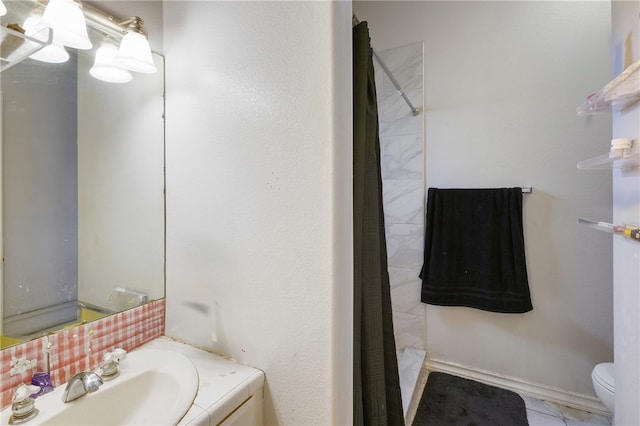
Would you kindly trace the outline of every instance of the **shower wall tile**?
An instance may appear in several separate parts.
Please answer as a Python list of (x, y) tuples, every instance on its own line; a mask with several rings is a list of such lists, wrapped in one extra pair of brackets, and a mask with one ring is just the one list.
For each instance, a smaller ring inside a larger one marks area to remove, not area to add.
[[(409, 107), (402, 97), (396, 93), (392, 96), (388, 96), (378, 100), (380, 134), (391, 135), (416, 134), (423, 132), (423, 118), (421, 113), (417, 116), (413, 116)], [(422, 90), (414, 89), (405, 92), (415, 108), (422, 107)]]
[(388, 266), (393, 267), (412, 269), (421, 269), (423, 261), (423, 231), (424, 227), (422, 225), (404, 224), (390, 224), (385, 226), (386, 230), (386, 235), (388, 262)]
[[(407, 114), (412, 117), (420, 117), (411, 115), (411, 109), (400, 94), (395, 89), (387, 93), (381, 93), (377, 90), (376, 90), (378, 105), (382, 106), (383, 110), (379, 112), (379, 118), (383, 121), (390, 122), (400, 118)], [(422, 101), (422, 88), (406, 88), (404, 84), (400, 81), (402, 90), (409, 99), (414, 107), (421, 107)], [(384, 84), (389, 87), (393, 87), (389, 80), (386, 78), (386, 74), (383, 75)]]
[[(412, 89), (418, 89), (422, 90), (423, 84), (423, 44), (421, 42), (384, 51), (380, 55), (387, 66), (392, 70), (397, 81), (401, 82), (402, 89), (406, 92)], [(394, 94), (397, 96), (396, 89), (389, 78), (384, 78), (383, 81), (382, 93), (385, 95)]]
[(385, 224), (411, 224), (422, 225), (424, 222), (423, 214), (424, 194), (424, 185), (422, 180), (414, 179), (408, 180), (383, 180), (383, 187), (384, 210), (385, 218)]
[(381, 149), (382, 177), (384, 180), (395, 179), (423, 179), (424, 172), (423, 143), (423, 134), (419, 134), (396, 136), (389, 136), (385, 135), (381, 136)]
[[(423, 261), (424, 217), (425, 200), (424, 177), (424, 114), (412, 116), (410, 109), (380, 66), (374, 61), (378, 102), (378, 110), (380, 130), (381, 158), (387, 251), (396, 344), (398, 351), (407, 347), (424, 348), (424, 306), (420, 301), (421, 282), (418, 277)], [(423, 104), (423, 43), (415, 43), (378, 53), (394, 75), (414, 106), (420, 108)]]
[(423, 313), (419, 315), (408, 314), (399, 312), (393, 312), (394, 338), (395, 336), (396, 349), (401, 350), (408, 347), (415, 348), (424, 348), (424, 308)]
[[(384, 88), (384, 81), (389, 79), (388, 78), (377, 61), (373, 58), (374, 71), (376, 94), (378, 105), (383, 96), (385, 96), (383, 86)], [(380, 114), (380, 107), (378, 112)]]
[(421, 292), (421, 280), (419, 277), (420, 269), (408, 269), (389, 267), (388, 269), (391, 285), (392, 311), (397, 312), (418, 315), (422, 315), (424, 310), (424, 306), (420, 300)]

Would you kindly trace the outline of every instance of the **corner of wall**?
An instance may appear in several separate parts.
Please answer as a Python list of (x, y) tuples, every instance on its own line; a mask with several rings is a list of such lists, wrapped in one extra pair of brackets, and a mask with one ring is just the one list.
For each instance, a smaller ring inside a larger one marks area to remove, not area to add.
[(333, 386), (332, 393), (334, 397), (333, 416), (333, 424), (350, 424), (353, 420), (353, 290), (353, 205), (352, 188), (353, 148), (352, 140), (353, 134), (352, 105), (353, 101), (352, 74), (352, 56), (351, 43), (352, 33), (351, 20), (352, 10), (350, 2), (333, 2), (332, 13), (333, 28), (330, 32), (333, 36), (332, 78), (333, 86), (333, 170), (333, 232), (334, 246), (333, 260), (334, 264), (333, 293), (332, 302), (334, 311), (332, 337), (333, 341), (332, 362)]

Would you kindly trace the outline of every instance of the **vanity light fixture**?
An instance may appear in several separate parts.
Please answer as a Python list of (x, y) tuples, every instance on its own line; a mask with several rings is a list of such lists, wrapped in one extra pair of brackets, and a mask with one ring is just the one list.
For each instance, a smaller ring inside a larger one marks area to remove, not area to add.
[(143, 22), (141, 18), (137, 17), (132, 17), (118, 23), (121, 26), (126, 26), (125, 34), (121, 41), (119, 50), (114, 60), (115, 64), (131, 71), (143, 73), (156, 73), (157, 69), (153, 61), (150, 46), (145, 32), (142, 26)]
[[(136, 16), (125, 19), (117, 18), (89, 4), (83, 4), (81, 0), (35, 0), (37, 6), (23, 24), (26, 35), (48, 44), (30, 56), (32, 59), (52, 63), (66, 62), (70, 57), (65, 47), (84, 50), (91, 49), (93, 45), (88, 35), (87, 22), (107, 36), (110, 42), (103, 42), (97, 51), (93, 66), (89, 72), (94, 77), (108, 82), (121, 83), (130, 81), (132, 77), (130, 71), (141, 73), (153, 73), (157, 72), (146, 32), (143, 27), (143, 20)], [(53, 33), (53, 40), (40, 40), (44, 32)], [(7, 12), (2, 0), (0, 0), (0, 17)], [(116, 40), (120, 40), (119, 49)]]
[(100, 80), (113, 83), (125, 83), (131, 81), (133, 77), (129, 71), (115, 64), (114, 60), (118, 52), (118, 48), (114, 42), (107, 37), (96, 52), (95, 60), (93, 66), (88, 72), (94, 77)]
[(81, 4), (73, 0), (49, 0), (44, 13), (42, 24), (49, 27), (53, 30), (54, 39), (54, 43), (65, 46), (83, 50), (92, 48), (92, 44), (88, 36), (85, 18)]
[[(46, 46), (28, 57), (32, 59), (49, 63), (64, 63), (69, 59), (69, 55), (64, 47), (55, 43)], [(26, 19), (23, 25), (26, 35), (36, 38), (45, 27), (42, 23), (42, 14), (36, 11)]]

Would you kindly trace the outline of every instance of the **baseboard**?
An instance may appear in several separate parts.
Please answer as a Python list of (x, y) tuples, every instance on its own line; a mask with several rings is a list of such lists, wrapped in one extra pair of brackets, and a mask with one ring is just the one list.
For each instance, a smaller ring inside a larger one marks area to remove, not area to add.
[(502, 388), (514, 391), (520, 394), (600, 415), (609, 416), (611, 415), (606, 408), (596, 397), (572, 392), (524, 381), (520, 379), (500, 375), (492, 372), (481, 370), (455, 363), (431, 358), (427, 355), (425, 362), (426, 368), (431, 371), (437, 371), (447, 373)]

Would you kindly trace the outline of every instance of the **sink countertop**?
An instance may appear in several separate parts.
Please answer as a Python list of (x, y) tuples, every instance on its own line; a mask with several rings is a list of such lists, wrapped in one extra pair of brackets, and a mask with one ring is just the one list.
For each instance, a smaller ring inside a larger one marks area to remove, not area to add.
[(193, 405), (179, 423), (181, 425), (215, 425), (219, 423), (253, 394), (264, 385), (264, 373), (260, 370), (239, 364), (227, 359), (194, 347), (173, 340), (167, 337), (160, 337), (136, 349), (160, 349), (178, 352), (188, 357), (197, 368), (199, 377), (199, 387)]

